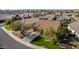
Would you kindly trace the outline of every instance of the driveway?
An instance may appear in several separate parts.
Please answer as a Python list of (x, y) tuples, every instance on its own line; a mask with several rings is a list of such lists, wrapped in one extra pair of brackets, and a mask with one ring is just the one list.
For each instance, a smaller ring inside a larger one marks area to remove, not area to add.
[(8, 35), (7, 36), (7, 32), (6, 34), (0, 27), (0, 44), (2, 48), (9, 49), (31, 49), (31, 48), (20, 43), (15, 40)]

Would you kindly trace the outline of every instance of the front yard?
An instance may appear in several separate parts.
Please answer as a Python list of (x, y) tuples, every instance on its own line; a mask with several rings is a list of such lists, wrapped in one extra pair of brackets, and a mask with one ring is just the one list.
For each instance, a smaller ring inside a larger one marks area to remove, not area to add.
[(5, 29), (9, 30), (12, 30), (12, 26), (10, 25), (6, 25), (5, 28)]
[[(60, 48), (58, 46), (52, 43), (45, 41), (45, 39), (43, 37), (39, 36), (37, 37), (31, 42), (32, 44), (40, 46), (46, 48), (51, 49), (55, 49)], [(12, 30), (12, 26), (10, 25), (6, 25), (4, 28), (9, 31)]]
[(55, 49), (60, 48), (58, 46), (52, 43), (44, 41), (44, 38), (40, 36), (36, 38), (31, 42), (31, 43), (45, 48), (51, 49)]
[[(43, 37), (40, 36), (36, 38), (31, 42), (32, 44), (40, 46), (46, 48), (51, 49), (55, 49), (59, 48), (56, 44), (52, 43), (55, 42), (51, 40), (56, 39), (55, 33), (50, 29), (46, 29), (45, 31), (47, 32), (44, 32)], [(14, 27), (14, 29), (20, 28), (18, 23), (12, 25), (14, 26), (12, 27), (11, 23), (10, 25), (6, 25), (5, 28), (6, 29), (9, 31), (13, 29), (12, 28)], [(16, 33), (17, 35), (16, 36), (20, 38), (21, 36), (20, 37), (18, 33), (20, 33), (14, 30), (13, 32), (17, 32)], [(17, 24), (18, 24), (18, 25), (17, 26)], [(15, 33), (13, 33), (13, 34), (14, 34)], [(46, 39), (45, 40), (45, 38), (46, 38)]]

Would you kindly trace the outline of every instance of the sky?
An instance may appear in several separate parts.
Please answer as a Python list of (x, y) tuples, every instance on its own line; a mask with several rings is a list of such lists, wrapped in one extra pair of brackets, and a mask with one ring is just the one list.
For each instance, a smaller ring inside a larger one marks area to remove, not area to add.
[(0, 0), (0, 9), (79, 9), (79, 0)]

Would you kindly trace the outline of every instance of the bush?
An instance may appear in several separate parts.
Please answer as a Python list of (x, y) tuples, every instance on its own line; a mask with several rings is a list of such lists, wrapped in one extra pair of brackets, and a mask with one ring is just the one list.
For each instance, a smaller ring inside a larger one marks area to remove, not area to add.
[(22, 20), (21, 19), (20, 15), (16, 15), (12, 17), (12, 20), (14, 21), (18, 20)]
[(8, 25), (12, 23), (13, 22), (12, 19), (8, 18), (7, 17), (4, 21), (6, 25)]
[(49, 28), (47, 30), (46, 28), (43, 32), (43, 35), (42, 35), (45, 39), (45, 41), (54, 43), (55, 40), (57, 40), (56, 33), (53, 29)]
[(12, 29), (11, 25), (7, 25), (6, 27), (5, 25), (5, 29), (9, 30), (13, 30)]
[(12, 28), (12, 30), (16, 31), (21, 29), (22, 28), (22, 24), (21, 21), (17, 20), (18, 21), (15, 21), (11, 24)]

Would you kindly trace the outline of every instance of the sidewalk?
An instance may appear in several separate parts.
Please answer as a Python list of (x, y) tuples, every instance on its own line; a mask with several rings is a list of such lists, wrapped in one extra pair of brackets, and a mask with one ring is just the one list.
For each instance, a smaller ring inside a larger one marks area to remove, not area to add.
[(22, 44), (26, 45), (26, 46), (37, 49), (45, 49), (47, 48), (43, 48), (32, 44), (22, 40), (23, 39), (21, 39), (17, 37), (9, 31), (7, 30), (3, 27), (1, 28), (10, 36), (15, 40)]

